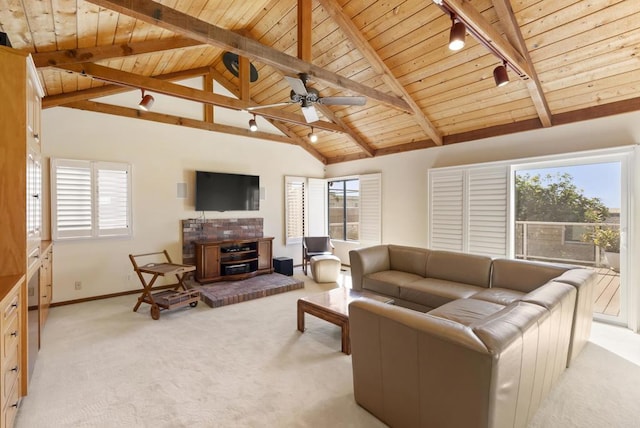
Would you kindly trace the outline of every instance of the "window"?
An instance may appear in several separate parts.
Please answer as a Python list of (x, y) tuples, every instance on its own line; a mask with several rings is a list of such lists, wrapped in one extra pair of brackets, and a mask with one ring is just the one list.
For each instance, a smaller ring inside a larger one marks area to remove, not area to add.
[(58, 159), (52, 159), (51, 169), (52, 203), (52, 231), (53, 239), (63, 239), (131, 236), (131, 199), (130, 164), (93, 161)]
[(328, 218), (329, 236), (333, 239), (348, 241), (358, 241), (359, 237), (360, 215), (359, 202), (360, 204), (360, 188), (358, 179), (350, 179), (346, 180), (332, 180), (328, 181)]
[(376, 245), (381, 243), (381, 173), (373, 173), (356, 176), (324, 179), (286, 176), (284, 189), (285, 211), (285, 236), (287, 245), (300, 244), (303, 236), (319, 236), (329, 234), (334, 240), (357, 241), (362, 246)]
[(468, 167), (433, 169), (429, 170), (429, 248), (436, 249), (484, 254), (496, 257), (506, 257), (508, 253), (508, 170), (506, 166), (490, 166), (486, 167)]

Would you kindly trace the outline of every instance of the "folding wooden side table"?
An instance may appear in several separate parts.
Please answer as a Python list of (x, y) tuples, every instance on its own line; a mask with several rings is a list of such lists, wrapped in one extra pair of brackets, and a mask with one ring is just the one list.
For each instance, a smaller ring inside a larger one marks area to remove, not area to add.
[[(163, 250), (162, 252), (157, 252), (134, 255), (130, 254), (129, 257), (136, 273), (141, 282), (143, 287), (143, 291), (132, 311), (136, 312), (142, 303), (147, 303), (151, 305), (150, 313), (153, 320), (158, 320), (160, 316), (160, 311), (164, 309), (169, 310), (188, 305), (192, 307), (197, 306), (200, 295), (199, 290), (187, 289), (184, 282), (188, 273), (195, 270), (195, 266), (189, 265), (173, 264), (167, 251)], [(153, 285), (159, 276), (175, 275), (178, 281), (174, 289), (160, 291), (152, 293)], [(168, 262), (154, 263), (148, 263), (140, 267), (135, 259), (141, 257), (154, 256), (163, 254)], [(152, 275), (150, 281), (147, 281), (143, 274), (147, 274)]]

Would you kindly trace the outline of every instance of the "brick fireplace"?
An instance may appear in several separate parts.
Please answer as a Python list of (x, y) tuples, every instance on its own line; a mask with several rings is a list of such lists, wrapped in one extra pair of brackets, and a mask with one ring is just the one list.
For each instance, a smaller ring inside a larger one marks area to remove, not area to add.
[(194, 241), (210, 240), (215, 241), (258, 238), (263, 237), (263, 218), (232, 218), (230, 219), (190, 219), (182, 220), (182, 263), (187, 264), (195, 264), (195, 252)]

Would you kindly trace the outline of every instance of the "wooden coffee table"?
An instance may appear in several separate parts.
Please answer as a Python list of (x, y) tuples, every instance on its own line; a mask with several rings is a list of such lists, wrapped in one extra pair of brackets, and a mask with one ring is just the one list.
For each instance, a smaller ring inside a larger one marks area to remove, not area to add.
[(304, 332), (305, 328), (304, 314), (307, 313), (341, 327), (342, 333), (342, 351), (349, 356), (351, 352), (349, 334), (349, 326), (348, 309), (349, 303), (358, 298), (367, 298), (376, 300), (383, 303), (393, 303), (393, 299), (374, 294), (366, 291), (358, 291), (341, 287), (307, 297), (300, 298), (297, 303), (297, 325), (299, 331)]

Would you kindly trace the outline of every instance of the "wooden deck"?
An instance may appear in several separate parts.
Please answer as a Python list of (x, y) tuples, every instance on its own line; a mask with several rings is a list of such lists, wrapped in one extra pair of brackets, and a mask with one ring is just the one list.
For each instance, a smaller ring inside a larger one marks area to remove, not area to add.
[(620, 274), (608, 268), (595, 268), (598, 274), (598, 279), (596, 285), (595, 293), (594, 312), (614, 316), (618, 316), (620, 312)]

